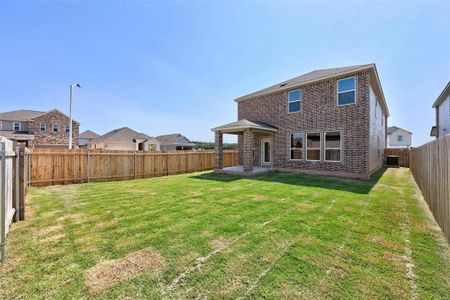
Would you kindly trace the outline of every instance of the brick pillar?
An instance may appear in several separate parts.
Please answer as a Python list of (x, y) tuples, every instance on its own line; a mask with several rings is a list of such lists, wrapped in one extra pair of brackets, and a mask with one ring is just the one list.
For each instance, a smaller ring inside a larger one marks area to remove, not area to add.
[(244, 173), (251, 173), (253, 170), (253, 154), (254, 140), (254, 136), (253, 132), (249, 129), (245, 129), (247, 130), (244, 130), (243, 141), (243, 165)]
[(216, 131), (218, 132), (215, 132), (215, 168), (218, 169), (223, 169), (223, 135), (220, 131)]

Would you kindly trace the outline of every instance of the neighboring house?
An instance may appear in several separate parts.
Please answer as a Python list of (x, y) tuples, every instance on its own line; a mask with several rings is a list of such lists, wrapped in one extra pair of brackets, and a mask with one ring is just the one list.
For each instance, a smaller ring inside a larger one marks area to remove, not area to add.
[(438, 138), (445, 135), (450, 134), (450, 80), (446, 86), (432, 106), (436, 111), (436, 125), (432, 127), (431, 136), (435, 136)]
[(79, 145), (80, 147), (85, 146), (91, 142), (93, 140), (99, 137), (100, 135), (90, 130), (87, 130), (79, 134)]
[(412, 132), (406, 130), (402, 128), (394, 126), (387, 128), (387, 142), (388, 148), (410, 148), (412, 144)]
[(169, 134), (167, 135), (161, 135), (156, 137), (156, 138), (160, 143), (160, 150), (163, 151), (184, 150), (191, 150), (194, 148), (195, 144), (190, 141), (189, 139), (184, 136), (180, 134)]
[(97, 138), (92, 140), (88, 145), (89, 149), (116, 150), (125, 150), (134, 151), (138, 150), (153, 151), (159, 151), (159, 144), (160, 144), (158, 140), (143, 133), (140, 133), (131, 129), (127, 127), (123, 127), (111, 131)]
[[(216, 147), (216, 172), (241, 173), (249, 176), (262, 170), (277, 170), (349, 177), (366, 179), (383, 166), (384, 150), (386, 143), (386, 124), (389, 113), (375, 64), (316, 70), (236, 99), (238, 107), (238, 121), (214, 128)], [(240, 167), (223, 168), (223, 134), (234, 134), (238, 136)]]
[[(24, 143), (28, 147), (68, 147), (69, 133), (69, 117), (57, 109), (54, 109), (47, 112), (28, 110), (19, 110), (0, 113), (0, 135), (12, 140), (17, 143)], [(72, 120), (72, 130), (73, 146), (78, 147), (79, 126), (78, 122)]]

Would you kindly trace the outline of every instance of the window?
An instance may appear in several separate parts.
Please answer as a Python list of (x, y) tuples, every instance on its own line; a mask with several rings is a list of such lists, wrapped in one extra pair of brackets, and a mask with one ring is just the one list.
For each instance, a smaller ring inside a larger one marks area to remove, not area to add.
[(58, 132), (59, 131), (59, 127), (58, 124), (53, 124), (52, 127), (53, 132)]
[(398, 135), (397, 137), (397, 141), (400, 142), (404, 141), (403, 140), (403, 136), (402, 135)]
[(20, 131), (21, 129), (21, 123), (19, 122), (14, 122), (13, 125), (14, 130), (16, 131)]
[(338, 131), (331, 131), (329, 132), (325, 132), (325, 161), (338, 162), (342, 161), (341, 160), (341, 133)]
[(338, 80), (337, 84), (338, 96), (338, 105), (345, 105), (352, 104), (356, 103), (356, 88), (355, 90), (356, 82), (356, 78), (354, 77), (350, 77), (344, 79)]
[(301, 90), (293, 90), (295, 91), (290, 91), (288, 94), (288, 112), (290, 113), (295, 112), (299, 112), (301, 108)]
[(320, 148), (321, 146), (321, 140), (320, 133), (308, 133), (307, 136), (307, 145), (306, 143), (307, 151), (307, 160), (314, 161), (319, 161), (321, 158)]
[(46, 129), (46, 123), (45, 122), (41, 122), (40, 125), (40, 131), (45, 131)]
[(299, 160), (303, 159), (303, 134), (299, 133), (295, 133), (290, 135), (290, 159), (293, 160)]
[(70, 129), (70, 128), (69, 124), (66, 124), (65, 127), (65, 132), (68, 133), (69, 133)]

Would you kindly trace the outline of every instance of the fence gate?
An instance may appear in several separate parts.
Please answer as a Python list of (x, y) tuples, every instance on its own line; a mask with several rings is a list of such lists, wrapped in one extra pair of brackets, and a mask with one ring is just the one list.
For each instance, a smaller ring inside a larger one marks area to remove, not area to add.
[(13, 150), (13, 145), (12, 141), (5, 139), (7, 138), (0, 137), (1, 158), (0, 167), (0, 189), (1, 193), (0, 218), (0, 258), (2, 262), (4, 261), (5, 245), (6, 236), (15, 213), (15, 209), (13, 207), (13, 158), (15, 157), (15, 153)]

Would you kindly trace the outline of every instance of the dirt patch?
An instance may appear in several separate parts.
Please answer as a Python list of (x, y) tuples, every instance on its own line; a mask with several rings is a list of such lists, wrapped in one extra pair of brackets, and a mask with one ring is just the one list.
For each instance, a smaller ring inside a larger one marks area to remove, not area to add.
[(124, 258), (102, 262), (91, 268), (85, 271), (84, 275), (85, 283), (92, 293), (97, 293), (102, 290), (112, 287), (118, 284), (135, 278), (146, 273), (155, 273), (163, 267), (165, 263), (164, 258), (156, 251), (152, 249), (146, 249), (139, 251), (130, 253), (126, 256)]
[(251, 194), (250, 199), (256, 201), (260, 201), (265, 200), (266, 197), (263, 195), (252, 195)]

